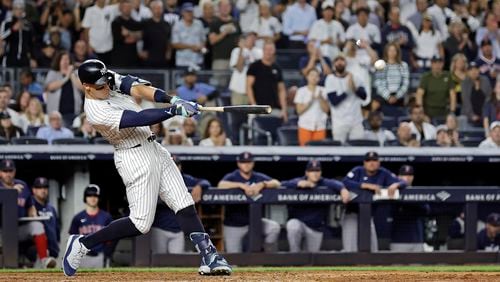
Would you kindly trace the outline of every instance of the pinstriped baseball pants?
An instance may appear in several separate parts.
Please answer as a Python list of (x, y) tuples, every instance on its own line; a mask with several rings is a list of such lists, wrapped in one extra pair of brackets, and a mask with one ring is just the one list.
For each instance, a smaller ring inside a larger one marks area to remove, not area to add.
[(194, 204), (192, 197), (185, 185), (181, 174), (171, 157), (170, 153), (162, 146), (156, 142), (148, 142), (145, 140), (140, 147), (119, 150), (116, 150), (114, 155), (115, 165), (126, 187), (126, 193), (129, 204), (130, 213), (129, 217), (137, 229), (143, 234), (147, 233), (150, 229), (154, 219), (158, 196), (176, 213), (180, 210)]

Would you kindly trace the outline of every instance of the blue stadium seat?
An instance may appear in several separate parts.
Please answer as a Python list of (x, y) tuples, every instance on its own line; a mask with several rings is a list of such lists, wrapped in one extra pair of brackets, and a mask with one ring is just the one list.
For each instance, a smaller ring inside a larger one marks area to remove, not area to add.
[(26, 135), (29, 136), (33, 136), (33, 137), (37, 135), (38, 129), (41, 127), (35, 126), (28, 126), (27, 128)]
[(342, 146), (342, 144), (340, 141), (336, 140), (329, 139), (326, 139), (322, 140), (318, 140), (310, 141), (306, 143), (306, 146)]
[(368, 147), (376, 146), (380, 146), (380, 144), (379, 142), (375, 140), (361, 139), (355, 139), (351, 140), (348, 140), (347, 143), (350, 146), (370, 146)]
[(295, 146), (299, 145), (298, 136), (298, 127), (294, 126), (283, 126), (279, 128), (277, 133), (278, 135), (278, 141), (279, 145), (284, 146)]
[(477, 129), (479, 130), (465, 130), (459, 131), (459, 134), (460, 138), (468, 139), (471, 138), (484, 138), (485, 135), (484, 130), (485, 129), (479, 128)]
[(425, 140), (421, 141), (421, 145), (424, 147), (438, 147), (437, 142), (436, 144), (436, 140), (432, 139), (433, 140)]
[(410, 122), (411, 120), (412, 119), (408, 116), (400, 116), (402, 117), (398, 117), (397, 120), (397, 125), (398, 127), (400, 123), (403, 122)]
[(9, 143), (8, 140), (2, 137), (0, 137), (0, 145), (4, 145)]
[(253, 119), (252, 123), (252, 127), (253, 145), (273, 145), (277, 139), (277, 130), (282, 124), (282, 119), (278, 117), (270, 116), (258, 116)]
[(27, 136), (22, 136), (24, 137), (13, 138), (11, 139), (11, 143), (17, 145), (39, 145), (48, 144), (48, 141), (44, 139), (40, 139), (35, 137)]
[(478, 147), (480, 143), (485, 139), (483, 138), (475, 138), (469, 137), (471, 138), (460, 139), (460, 143), (465, 147)]
[(52, 142), (52, 144), (57, 145), (76, 145), (87, 144), (89, 143), (88, 139), (81, 137), (76, 137), (74, 138), (66, 138), (54, 139)]

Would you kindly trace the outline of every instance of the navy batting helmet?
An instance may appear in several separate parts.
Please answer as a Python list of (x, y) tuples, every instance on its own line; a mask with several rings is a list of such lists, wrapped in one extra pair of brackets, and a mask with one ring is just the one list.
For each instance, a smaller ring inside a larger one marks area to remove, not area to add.
[(86, 203), (86, 198), (90, 196), (94, 196), (99, 197), (100, 193), (100, 189), (98, 185), (94, 184), (90, 184), (85, 188), (84, 193), (83, 202)]
[(78, 75), (81, 82), (82, 83), (97, 85), (106, 85), (110, 77), (110, 72), (109, 74), (106, 66), (102, 61), (95, 59), (90, 59), (82, 63), (78, 69)]

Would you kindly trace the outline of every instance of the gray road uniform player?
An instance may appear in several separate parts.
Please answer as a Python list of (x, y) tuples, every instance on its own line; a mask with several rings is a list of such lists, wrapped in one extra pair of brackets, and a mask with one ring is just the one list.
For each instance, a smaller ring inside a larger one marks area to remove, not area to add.
[[(167, 150), (156, 141), (148, 126), (178, 115), (189, 117), (199, 113), (197, 104), (167, 95), (163, 90), (151, 87), (149, 82), (129, 75), (123, 76), (107, 69), (100, 60), (87, 60), (79, 67), (78, 74), (85, 91), (85, 103), (84, 107), (89, 123), (114, 146), (115, 151), (114, 158), (116, 167), (126, 187), (126, 193), (129, 204), (130, 216), (114, 221), (104, 228), (94, 233), (85, 236), (77, 235), (70, 236), (63, 260), (63, 272), (69, 276), (75, 275), (82, 258), (90, 248), (102, 242), (140, 235), (149, 232), (154, 219), (158, 195), (176, 214), (176, 218), (185, 234), (190, 238), (202, 255), (202, 262), (199, 270), (199, 274), (228, 275), (233, 271), (223, 257), (218, 254), (196, 213), (193, 200), (184, 183), (180, 173)], [(134, 97), (160, 103), (168, 103), (172, 105), (164, 108), (142, 110), (135, 102)]]

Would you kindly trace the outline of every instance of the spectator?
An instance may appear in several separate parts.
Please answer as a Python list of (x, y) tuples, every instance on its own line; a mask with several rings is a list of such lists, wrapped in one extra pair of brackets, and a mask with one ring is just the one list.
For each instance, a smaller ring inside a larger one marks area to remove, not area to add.
[[(498, 23), (498, 15), (496, 15), (492, 12), (488, 12), (486, 15), (484, 20), (485, 26), (479, 28), (476, 33), (475, 41), (477, 45), (481, 45), (484, 40), (487, 39), (491, 42), (491, 46), (493, 55), (498, 58), (500, 57), (500, 44), (498, 40), (498, 36), (500, 36), (500, 33)], [(482, 51), (481, 49), (479, 55), (481, 55)]]
[[(150, 8), (149, 8), (144, 4), (143, 4), (141, 0), (132, 0), (132, 11), (131, 16), (135, 21), (140, 22), (144, 22), (152, 18), (152, 12)], [(151, 2), (144, 2), (148, 3), (150, 7), (151, 6)], [(163, 11), (163, 2), (162, 4), (162, 13)]]
[(192, 140), (186, 136), (181, 127), (176, 123), (171, 123), (165, 132), (165, 136), (162, 141), (162, 145), (167, 145), (172, 146), (170, 145), (189, 146), (193, 146)]
[(416, 93), (416, 100), (417, 104), (423, 106), (427, 115), (431, 118), (444, 117), (447, 113), (452, 112), (454, 113), (456, 109), (456, 96), (454, 92), (453, 85), (449, 73), (443, 70), (443, 61), (441, 57), (433, 57), (431, 63), (431, 70), (428, 72), (423, 74), (420, 80), (420, 84)]
[(83, 100), (81, 90), (81, 84), (78, 78), (68, 52), (62, 51), (56, 55), (52, 63), (51, 69), (48, 73), (45, 80), (45, 90), (48, 92), (46, 102), (47, 106), (45, 110), (49, 113), (54, 111), (58, 111), (63, 115), (64, 125), (68, 127), (72, 125), (73, 119), (81, 112)]
[(481, 53), (475, 61), (479, 68), (481, 74), (487, 76), (490, 80), (491, 85), (495, 85), (497, 76), (500, 72), (500, 59), (494, 56), (492, 46), (492, 41), (486, 38), (481, 42)]
[(79, 67), (83, 62), (89, 59), (95, 59), (96, 57), (95, 55), (90, 52), (88, 44), (83, 40), (77, 40), (74, 45), (73, 48), (73, 52), (71, 55), (72, 60), (74, 63), (75, 67)]
[(378, 111), (374, 111), (369, 113), (368, 118), (369, 129), (365, 130), (364, 135), (364, 139), (373, 140), (379, 142), (380, 146), (384, 146), (388, 142), (394, 141), (396, 138), (394, 134), (389, 130), (382, 128), (383, 113)]
[(442, 57), (443, 51), (441, 44), (443, 40), (441, 34), (434, 28), (432, 23), (433, 19), (429, 14), (424, 14), (423, 17), (422, 28), (418, 30), (419, 31), (414, 30), (413, 35), (416, 44), (416, 48), (414, 50), (414, 54), (413, 67), (421, 71), (428, 70), (431, 66), (431, 62), (433, 57)]
[(176, 89), (177, 93), (180, 98), (188, 101), (192, 101), (203, 105), (209, 100), (214, 99), (218, 94), (217, 90), (212, 86), (208, 84), (201, 82), (197, 82), (197, 77), (196, 72), (192, 69), (187, 69), (184, 74), (184, 83)]
[(34, 41), (35, 35), (33, 26), (25, 17), (25, 0), (14, 0), (12, 3), (12, 15), (3, 21), (0, 27), (0, 43), (3, 46), (1, 50), (3, 54), (2, 66), (7, 67), (36, 67), (36, 62), (34, 59)]
[(500, 214), (496, 213), (493, 213), (488, 215), (485, 228), (480, 231), (477, 235), (477, 249), (492, 252), (498, 252), (500, 248)]
[(324, 55), (321, 50), (320, 46), (320, 42), (315, 40), (309, 40), (307, 44), (307, 55), (302, 56), (299, 61), (299, 68), (303, 76), (305, 78), (311, 69), (315, 69), (319, 71), (320, 77), (320, 85), (324, 84), (324, 80), (326, 76), (332, 73), (332, 66), (331, 61), (328, 56)]
[(450, 130), (444, 125), (440, 125), (436, 127), (436, 145), (440, 147), (452, 147), (452, 141), (448, 132)]
[(479, 148), (500, 148), (500, 121), (494, 121), (496, 122), (492, 122), (490, 126), (489, 137), (483, 141), (479, 144)]
[[(236, 20), (231, 17), (231, 10), (232, 6), (230, 0), (220, 0), (218, 4), (219, 8), (219, 16), (210, 26), (209, 41), (212, 46), (212, 70), (225, 70), (229, 69), (230, 64), (229, 60), (233, 49), (237, 46), (241, 32), (240, 27)], [(227, 78), (220, 76), (215, 76), (220, 86), (225, 87), (227, 86)]]
[[(485, 136), (488, 137), (489, 135), (489, 128), (491, 123), (495, 121), (500, 120), (500, 80), (495, 85), (495, 87), (491, 94), (489, 101), (487, 101), (483, 109), (483, 125), (485, 132)], [(0, 99), (1, 97), (1, 91), (0, 93)]]
[(218, 118), (213, 118), (208, 121), (205, 131), (203, 135), (203, 139), (199, 143), (200, 146), (208, 146), (212, 147), (217, 146), (232, 146), (232, 143), (230, 139), (226, 137), (225, 131), (221, 122)]
[[(372, 49), (369, 45), (361, 41), (359, 46), (355, 44), (357, 43), (353, 40), (347, 40), (344, 49), (345, 57), (347, 64), (346, 70), (351, 73), (356, 73), (359, 80), (359, 86), (363, 87), (367, 93), (367, 97), (364, 101), (363, 106), (371, 101), (372, 93), (371, 94), (372, 85), (372, 81), (371, 77), (370, 70), (373, 64), (378, 58), (376, 51)], [(367, 52), (358, 52), (358, 48), (362, 48)]]
[(387, 48), (387, 43), (395, 43), (394, 46), (398, 46), (400, 50), (401, 54), (401, 58), (403, 62), (410, 62), (411, 52), (415, 45), (412, 34), (409, 28), (401, 24), (400, 19), (400, 10), (398, 7), (392, 6), (389, 13), (389, 17), (390, 21), (383, 27), (382, 32), (382, 47)]
[(31, 97), (31, 94), (27, 91), (22, 91), (17, 98), (16, 101), (15, 105), (13, 105), (13, 106), (18, 113), (22, 115), (27, 109), (28, 107), (29, 101)]
[(180, 12), (178, 6), (177, 8), (178, 1), (176, 0), (165, 0), (165, 4), (164, 19), (171, 27), (174, 26), (179, 21), (180, 17)]
[[(277, 180), (272, 178), (262, 173), (254, 171), (255, 162), (253, 156), (250, 152), (243, 152), (237, 158), (237, 164), (238, 168), (232, 172), (225, 175), (221, 181), (217, 185), (218, 189), (230, 189), (234, 188), (243, 190), (246, 196), (251, 198), (259, 195), (264, 188), (277, 188), (282, 184)], [(227, 205), (225, 209), (223, 228), (225, 251), (228, 253), (241, 253), (243, 250), (243, 241), (248, 232), (249, 218), (249, 210), (247, 205)], [(264, 251), (268, 252), (277, 250), (277, 242), (280, 231), (280, 225), (276, 222), (266, 218), (262, 218), (263, 245)]]
[(455, 106), (450, 106), (451, 108), (455, 108), (455, 114), (458, 114), (461, 107), (461, 100), (462, 86), (461, 88), (462, 83), (465, 79), (467, 77), (468, 63), (467, 59), (464, 54), (458, 52), (452, 59), (450, 67), (450, 76), (452, 84), (454, 97), (450, 97), (450, 102), (454, 101)]
[[(288, 213), (288, 220), (286, 224), (287, 235), (290, 251), (296, 253), (301, 251), (302, 240), (305, 239), (304, 251), (314, 253), (319, 251), (322, 243), (323, 235), (323, 230), (327, 225), (327, 219), (330, 209), (330, 204), (295, 204), (293, 205), (287, 205)], [(321, 163), (317, 160), (313, 160), (308, 162), (306, 167), (305, 176), (296, 178), (282, 182), (282, 186), (289, 189), (304, 190), (318, 190), (322, 188), (327, 188), (327, 190), (338, 192), (341, 196), (343, 203), (347, 203), (350, 200), (349, 195), (349, 191), (345, 188), (343, 183), (332, 179), (323, 178), (322, 175)]]
[(482, 121), (483, 111), (490, 94), (492, 91), (490, 83), (487, 77), (480, 75), (478, 67), (474, 61), (469, 66), (468, 74), (461, 84), (461, 102), (462, 100), (461, 114), (466, 116), (470, 125), (475, 126), (482, 126)]
[(431, 124), (425, 121), (425, 117), (424, 108), (418, 105), (416, 105), (410, 108), (410, 116), (411, 120), (410, 125), (412, 134), (415, 134), (416, 140), (420, 142), (424, 140), (431, 140), (436, 139), (436, 128)]
[(354, 39), (357, 45), (362, 48), (358, 50), (360, 55), (369, 56), (366, 46), (368, 45), (375, 50), (378, 50), (381, 43), (381, 37), (380, 30), (377, 26), (373, 24), (368, 22), (368, 17), (370, 13), (369, 9), (363, 7), (356, 10), (357, 22), (349, 27), (346, 32), (346, 39)]
[(366, 92), (363, 87), (357, 87), (356, 84), (358, 83), (352, 73), (346, 71), (346, 61), (344, 57), (340, 55), (335, 58), (334, 63), (334, 70), (333, 74), (328, 75), (325, 81), (325, 91), (330, 103), (330, 110), (332, 122), (332, 127), (333, 139), (343, 143), (349, 139), (363, 139), (364, 131), (362, 123), (363, 119), (361, 111), (362, 101), (367, 98)]
[(266, 42), (263, 49), (263, 56), (261, 60), (258, 60), (251, 64), (247, 72), (247, 82), (246, 84), (249, 103), (253, 105), (270, 105), (273, 109), (272, 115), (278, 116), (282, 117), (285, 123), (288, 119), (285, 84), (284, 83), (281, 69), (274, 61), (274, 56), (276, 51), (274, 43), (270, 42)]
[(175, 24), (172, 31), (172, 46), (177, 50), (176, 55), (176, 67), (186, 67), (202, 66), (203, 64), (204, 52), (206, 52), (205, 42), (206, 38), (202, 22), (199, 20), (194, 18), (193, 13), (194, 6), (188, 2), (182, 5), (182, 19)]
[(395, 146), (414, 147), (420, 147), (420, 142), (416, 140), (416, 139), (412, 133), (412, 128), (409, 122), (401, 122), (397, 130), (397, 139), (395, 142), (391, 142), (391, 144)]
[[(31, 192), (26, 183), (20, 179), (16, 179), (16, 164), (11, 160), (5, 159), (0, 162), (0, 188), (9, 189), (14, 189), (18, 192), (17, 201), (17, 218), (28, 217), (36, 217), (37, 213), (31, 196)], [(19, 223), (17, 239), (18, 238), (19, 242), (30, 241), (34, 242), (37, 253), (35, 267), (44, 268), (55, 268), (56, 264), (56, 260), (52, 257), (48, 256), (48, 246), (47, 237), (42, 223), (38, 221), (23, 221)], [(11, 211), (13, 217), (15, 212)]]
[(43, 42), (39, 51), (39, 52), (35, 53), (36, 57), (37, 65), (37, 67), (44, 68), (50, 68), (53, 61), (55, 57), (58, 52), (54, 45), (53, 46), (51, 42)]
[[(464, 23), (466, 27), (471, 33), (475, 33), (481, 24), (479, 17), (477, 17), (469, 13), (468, 9), (469, 2), (463, 1), (452, 1), (452, 5), (456, 16), (455, 18), (452, 18), (450, 22), (456, 21), (460, 21)], [(448, 21), (446, 25), (449, 25)]]
[(203, 24), (204, 29), (205, 39), (207, 51), (204, 56), (204, 68), (208, 69), (212, 69), (212, 46), (208, 40), (208, 36), (210, 32), (210, 26), (215, 19), (214, 12), (214, 3), (210, 0), (206, 0), (204, 1), (200, 1), (199, 5), (202, 6), (202, 14), (200, 19)]
[[(27, 110), (22, 114), (20, 118), (22, 126), (23, 131), (28, 135), (36, 135), (36, 131), (37, 131), (39, 127), (44, 126), (48, 123), (48, 118), (43, 111), (42, 105), (39, 99), (35, 97), (31, 97), (29, 101)], [(32, 132), (34, 128), (34, 133)]]
[[(368, 22), (380, 29), (382, 25), (381, 22), (381, 17), (384, 8), (376, 1), (370, 0), (358, 0), (350, 5), (352, 11), (357, 11), (360, 9), (366, 9), (367, 13)], [(350, 24), (356, 23), (357, 19), (357, 14), (355, 15), (349, 15), (348, 19)]]
[[(85, 209), (75, 215), (72, 219), (68, 234), (77, 234), (86, 235), (97, 231), (108, 225), (112, 220), (111, 214), (99, 208), (100, 187), (95, 184), (88, 184), (84, 190), (83, 201), (85, 205)], [(100, 244), (91, 249), (89, 253), (85, 255), (81, 261), (80, 267), (85, 268), (103, 268), (105, 265), (105, 260), (111, 257), (114, 247), (112, 241), (105, 244)]]
[(239, 24), (241, 28), (242, 33), (246, 33), (252, 31), (251, 26), (254, 20), (259, 17), (259, 1), (255, 0), (236, 0), (235, 5), (238, 10), (240, 14)]
[[(230, 66), (233, 70), (229, 86), (230, 91), (231, 89), (231, 105), (243, 105), (249, 103), (246, 91), (246, 77), (249, 65), (262, 58), (262, 49), (255, 46), (256, 38), (256, 34), (253, 32), (248, 32), (240, 40), (238, 47), (234, 48), (231, 53)], [(237, 140), (240, 126), (247, 120), (247, 114), (232, 113), (231, 116), (231, 126), (233, 134), (233, 139)]]
[(318, 85), (320, 77), (317, 69), (313, 68), (309, 70), (306, 76), (307, 80), (307, 85), (298, 89), (294, 98), (294, 102), (296, 107), (296, 111), (299, 116), (298, 123), (298, 138), (300, 146), (304, 146), (307, 142), (315, 140), (322, 140), (326, 138), (326, 126), (329, 110), (330, 110), (326, 94), (324, 88)]
[(81, 137), (87, 139), (91, 144), (95, 138), (101, 136), (95, 129), (95, 128), (91, 126), (86, 117), (86, 113), (82, 113), (79, 117), (80, 121), (80, 125), (75, 134), (76, 137)]
[(13, 138), (17, 138), (24, 135), (22, 129), (14, 125), (13, 124), (11, 118), (8, 113), (4, 112), (0, 113), (0, 137), (2, 137), (8, 141), (9, 141)]
[(113, 48), (113, 42), (112, 23), (119, 12), (115, 5), (106, 5), (106, 0), (96, 0), (94, 5), (86, 9), (81, 25), (84, 29), (83, 34), (84, 39), (88, 44), (91, 49), (96, 55), (98, 59), (102, 61), (107, 65), (111, 63), (111, 52)]
[(341, 23), (345, 31), (349, 27), (349, 23), (348, 21), (344, 19), (343, 14), (344, 16), (347, 12), (348, 13), (347, 16), (348, 20), (350, 17), (350, 13), (348, 8), (347, 10), (343, 1), (334, 1), (334, 19), (340, 23)]
[(30, 93), (32, 95), (36, 96), (41, 100), (43, 99), (42, 94), (43, 96), (43, 87), (39, 82), (35, 81), (33, 73), (29, 69), (25, 69), (21, 71), (19, 79), (21, 86), (22, 91), (26, 91)]
[(256, 32), (257, 36), (256, 46), (262, 49), (266, 41), (271, 41), (275, 43), (281, 38), (281, 34), (283, 27), (279, 20), (275, 17), (273, 17), (270, 9), (271, 3), (267, 0), (259, 0), (259, 17), (255, 18), (251, 25), (250, 31)]
[(316, 20), (316, 13), (314, 8), (304, 0), (298, 0), (294, 4), (288, 7), (282, 16), (283, 28), (283, 33), (288, 36), (290, 49), (304, 49), (305, 45), (304, 42), (305, 42), (311, 27)]
[(47, 178), (43, 177), (39, 177), (34, 180), (32, 187), (33, 198), (33, 204), (36, 210), (36, 216), (48, 216), (50, 219), (42, 221), (45, 233), (47, 237), (49, 257), (57, 258), (59, 253), (60, 233), (60, 220), (54, 206), (50, 204), (48, 199), (49, 193), (49, 183)]
[(55, 111), (49, 114), (49, 125), (43, 127), (39, 129), (36, 135), (37, 138), (43, 139), (47, 140), (50, 145), (54, 139), (69, 138), (73, 138), (74, 136), (73, 132), (70, 129), (63, 127), (62, 116), (59, 112)]
[(397, 43), (392, 42), (385, 45), (384, 52), (384, 59), (386, 62), (386, 67), (383, 69), (376, 72), (375, 86), (377, 91), (377, 99), (373, 101), (376, 104), (380, 104), (383, 113), (388, 116), (400, 116), (405, 115), (404, 104), (405, 97), (409, 88), (409, 69), (407, 64), (403, 59), (402, 61), (401, 50)]
[(132, 4), (131, 0), (120, 0), (119, 8), (120, 10), (120, 16), (114, 19), (111, 25), (113, 40), (113, 47), (111, 55), (111, 65), (118, 67), (139, 67), (139, 58), (137, 48), (137, 43), (142, 37), (142, 24), (131, 18), (132, 8)]
[(415, 13), (414, 13), (407, 18), (407, 25), (411, 25), (414, 30), (420, 30), (423, 22), (423, 17), (425, 14), (428, 7), (428, 0), (416, 0), (416, 9)]
[(171, 57), (170, 41), (171, 33), (171, 26), (163, 19), (163, 2), (159, 0), (154, 0), (150, 4), (152, 16), (143, 22), (143, 48), (139, 55), (143, 61), (143, 62), (146, 67), (157, 68), (166, 68)]
[(448, 134), (451, 141), (451, 145), (455, 147), (461, 147), (463, 146), (460, 141), (460, 135), (458, 129), (458, 120), (456, 116), (452, 113), (451, 113), (446, 116), (445, 124), (444, 124), (448, 129)]
[[(345, 187), (351, 192), (358, 194), (372, 195), (381, 193), (381, 189), (388, 189), (388, 195), (394, 194), (394, 190), (406, 188), (406, 182), (397, 178), (394, 174), (380, 165), (379, 157), (376, 152), (370, 151), (365, 154), (363, 166), (358, 166), (352, 169), (343, 180)], [(343, 250), (349, 252), (358, 252), (358, 214), (359, 210), (358, 205), (348, 204), (342, 222), (342, 232)], [(378, 250), (377, 234), (375, 230), (375, 226), (371, 218), (370, 228), (371, 234), (371, 251), (373, 252)]]
[(308, 40), (314, 40), (319, 43), (321, 52), (324, 56), (329, 58), (330, 60), (336, 57), (340, 52), (340, 47), (344, 44), (345, 40), (345, 32), (344, 28), (341, 23), (333, 19), (334, 13), (334, 6), (333, 1), (326, 1), (322, 3), (322, 18), (315, 21), (310, 30), (308, 36)]
[(191, 139), (194, 145), (198, 145), (199, 142), (201, 138), (200, 137), (197, 130), (197, 121), (193, 118), (185, 118), (183, 122), (182, 127), (186, 136), (186, 137)]
[(435, 27), (440, 31), (443, 36), (443, 39), (446, 39), (448, 36), (448, 24), (454, 19), (458, 16), (448, 7), (448, 0), (436, 0), (432, 6), (427, 9), (427, 13), (431, 16), (435, 22)]
[(443, 44), (443, 46), (445, 53), (445, 65), (449, 67), (451, 60), (456, 54), (461, 53), (465, 55), (468, 61), (472, 61), (476, 58), (477, 48), (474, 42), (469, 39), (469, 31), (465, 29), (464, 24), (460, 21), (453, 21), (450, 25), (449, 29), (450, 31), (450, 35)]

